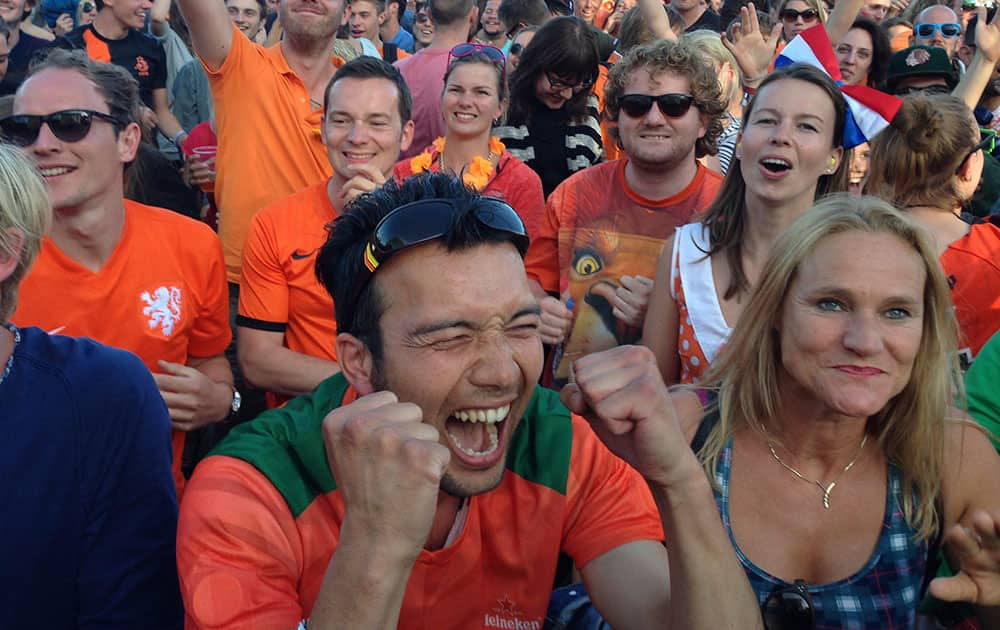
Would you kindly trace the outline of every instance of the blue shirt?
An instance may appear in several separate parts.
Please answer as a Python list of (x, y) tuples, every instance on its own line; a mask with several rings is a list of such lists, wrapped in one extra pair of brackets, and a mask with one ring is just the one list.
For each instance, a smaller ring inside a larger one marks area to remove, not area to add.
[(170, 425), (166, 407), (147, 368), (135, 355), (87, 340), (50, 335), (36, 328), (21, 329), (8, 372), (0, 383), (0, 480), (0, 512), (0, 628), (125, 628), (180, 629), (184, 623), (175, 562), (175, 540), (178, 509), (171, 469)]
[(397, 48), (411, 54), (414, 53), (415, 41), (411, 33), (402, 28), (401, 27), (398, 31), (396, 36), (392, 39), (391, 43), (397, 46)]

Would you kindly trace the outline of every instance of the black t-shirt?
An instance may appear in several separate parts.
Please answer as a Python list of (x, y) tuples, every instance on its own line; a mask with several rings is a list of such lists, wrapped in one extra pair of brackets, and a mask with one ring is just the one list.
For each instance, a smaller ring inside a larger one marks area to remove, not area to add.
[(692, 32), (698, 30), (711, 30), (717, 32), (721, 32), (720, 27), (720, 15), (710, 10), (706, 9), (695, 23), (686, 27), (685, 32)]
[(38, 51), (47, 50), (52, 42), (21, 32), (17, 44), (10, 52), (8, 69), (6, 75), (0, 84), (0, 95), (8, 95), (13, 94), (25, 79), (31, 62)]
[(139, 83), (141, 100), (147, 107), (154, 108), (152, 94), (155, 89), (166, 89), (167, 66), (165, 53), (161, 43), (151, 35), (132, 28), (123, 39), (115, 40), (108, 39), (100, 35), (92, 25), (85, 25), (69, 33), (55, 42), (61, 48), (85, 50), (90, 58), (96, 61), (115, 64), (128, 70)]

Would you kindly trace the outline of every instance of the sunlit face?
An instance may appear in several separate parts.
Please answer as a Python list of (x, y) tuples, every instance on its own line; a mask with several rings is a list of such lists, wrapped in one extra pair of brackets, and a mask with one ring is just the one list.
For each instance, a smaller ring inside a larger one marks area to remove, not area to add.
[(7, 24), (10, 28), (17, 28), (24, 17), (26, 12), (32, 8), (33, 4), (27, 0), (0, 0), (0, 16)]
[(536, 31), (532, 30), (520, 30), (512, 42), (507, 62), (510, 74), (517, 68), (521, 56), (524, 50), (533, 38)]
[(442, 99), (442, 110), (449, 137), (472, 138), (488, 136), (494, 119), (500, 117), (504, 110), (504, 104), (499, 100), (497, 72), (493, 64), (469, 62), (457, 65), (450, 74), (444, 87)]
[[(24, 148), (44, 177), (50, 200), (58, 216), (95, 208), (120, 206), (122, 197), (122, 175), (124, 164), (133, 160), (139, 141), (139, 128), (134, 123), (120, 134), (110, 122), (94, 119), (87, 135), (78, 142), (66, 142), (56, 137), (47, 124), (43, 124), (36, 142)], [(69, 109), (84, 109), (110, 114), (110, 109), (95, 85), (80, 73), (69, 69), (49, 68), (28, 78), (16, 94), (13, 114), (45, 115)]]
[[(802, 31), (815, 25), (821, 21), (818, 16), (810, 18), (800, 15), (797, 18), (789, 20), (782, 17), (783, 29), (783, 35), (786, 41), (791, 40)], [(814, 10), (814, 7), (801, 0), (789, 0), (785, 5), (783, 10), (791, 10), (800, 13), (810, 10)]]
[(891, 6), (890, 0), (868, 0), (858, 14), (864, 17), (867, 17), (877, 22), (879, 22), (885, 19)]
[(236, 26), (248, 39), (253, 40), (261, 28), (265, 16), (260, 13), (260, 6), (256, 0), (226, 0), (226, 5), (230, 18)]
[(366, 38), (374, 42), (379, 41), (379, 29), (384, 19), (384, 12), (380, 12), (376, 4), (367, 0), (356, 0), (350, 3), (350, 16), (349, 21), (351, 37), (358, 39)]
[(600, 0), (577, 0), (575, 7), (575, 15), (589, 24), (593, 24), (600, 6)]
[(429, 8), (424, 4), (415, 12), (415, 16), (413, 28), (413, 36), (421, 48), (429, 46), (434, 37), (435, 28), (429, 12)]
[(333, 39), (344, 15), (345, 7), (343, 0), (281, 0), (279, 7), (279, 17), (285, 33), (288, 38), (309, 42), (320, 41), (325, 43)]
[(836, 118), (834, 107), (829, 95), (819, 86), (797, 79), (784, 79), (767, 85), (758, 92), (736, 151), (748, 196), (755, 196), (770, 203), (787, 204), (804, 210), (812, 205), (820, 176), (834, 173), (842, 156), (839, 138), (835, 144), (833, 136)]
[(911, 45), (924, 45), (944, 49), (950, 59), (954, 56), (962, 39), (961, 34), (953, 37), (946, 37), (941, 28), (935, 28), (930, 37), (919, 37), (918, 32), (919, 24), (930, 24), (935, 25), (959, 23), (957, 15), (949, 8), (945, 6), (935, 6), (921, 12), (914, 25), (914, 30), (911, 36)]
[(870, 34), (865, 29), (855, 28), (849, 30), (847, 34), (835, 48), (835, 52), (844, 85), (866, 85), (873, 57), (873, 45)]
[(112, 14), (120, 24), (128, 28), (141, 29), (145, 27), (147, 14), (153, 5), (152, 0), (106, 0), (105, 6), (110, 8)]
[[(708, 127), (695, 103), (680, 117), (666, 116), (655, 103), (646, 114), (638, 118), (631, 117), (622, 108), (617, 118), (618, 132), (622, 147), (631, 160), (647, 168), (669, 170), (685, 162), (695, 163), (695, 143), (704, 135)], [(692, 95), (690, 81), (684, 76), (670, 72), (662, 72), (652, 76), (646, 68), (639, 68), (629, 76), (623, 91), (624, 95), (636, 94), (645, 95), (678, 94)]]
[(825, 237), (800, 267), (789, 287), (777, 326), (780, 341), (782, 390), (814, 401), (831, 412), (848, 417), (868, 417), (879, 411), (908, 384), (921, 341), (923, 326), (923, 298), (927, 274), (922, 259), (912, 247), (893, 235), (852, 231)]
[(401, 151), (408, 147), (412, 138), (413, 122), (402, 123), (398, 107), (399, 94), (396, 85), (388, 79), (347, 77), (338, 81), (330, 88), (327, 111), (322, 131), (323, 140), (336, 177), (346, 181), (355, 176), (359, 166), (371, 164), (382, 174), (389, 175)]
[(511, 243), (485, 244), (450, 254), (434, 242), (405, 251), (390, 259), (378, 272), (378, 289), (389, 305), (380, 320), (384, 351), (379, 377), (380, 384), (397, 395), (400, 401), (415, 403), (423, 410), (423, 421), (439, 429), (441, 443), (450, 449), (452, 457), (441, 486), (444, 491), (455, 496), (469, 496), (485, 492), (499, 485), (505, 470), (507, 448), (531, 397), (542, 367), (542, 346), (538, 333), (539, 307), (529, 287), (522, 260)]
[(862, 190), (868, 174), (869, 166), (869, 162), (870, 148), (868, 143), (864, 143), (853, 148), (849, 172), (849, 183), (851, 191), (859, 194)]
[(78, 20), (79, 25), (92, 24), (97, 15), (96, 1), (92, 0), (84, 0), (79, 3)]
[(488, 0), (484, 8), (480, 21), (480, 25), (484, 33), (491, 37), (495, 37), (501, 33), (503, 26), (499, 20), (498, 13), (498, 9), (500, 5), (500, 0)]

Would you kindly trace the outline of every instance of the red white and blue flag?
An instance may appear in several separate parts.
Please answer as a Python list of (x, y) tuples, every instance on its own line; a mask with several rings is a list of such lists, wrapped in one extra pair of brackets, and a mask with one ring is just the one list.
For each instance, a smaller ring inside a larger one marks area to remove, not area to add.
[(820, 24), (803, 31), (786, 45), (775, 61), (775, 69), (795, 63), (802, 63), (813, 66), (823, 71), (840, 86), (848, 106), (848, 112), (843, 141), (844, 148), (849, 149), (869, 141), (888, 126), (898, 111), (902, 103), (900, 99), (863, 85), (844, 86), (837, 61), (824, 26)]

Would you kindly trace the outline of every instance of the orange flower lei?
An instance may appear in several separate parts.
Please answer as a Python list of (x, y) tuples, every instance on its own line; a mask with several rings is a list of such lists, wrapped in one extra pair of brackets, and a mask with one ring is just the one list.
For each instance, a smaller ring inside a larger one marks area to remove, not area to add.
[[(477, 155), (468, 166), (462, 170), (462, 178), (464, 183), (478, 191), (482, 191), (488, 185), (494, 174), (495, 167), (491, 160)], [(433, 164), (444, 152), (446, 143), (445, 138), (441, 137), (433, 141), (431, 148), (412, 158), (410, 165), (413, 174), (429, 171)], [(505, 151), (505, 146), (497, 137), (491, 136), (489, 140), (489, 157), (499, 156)]]

